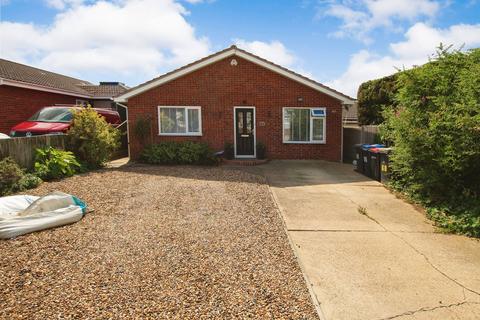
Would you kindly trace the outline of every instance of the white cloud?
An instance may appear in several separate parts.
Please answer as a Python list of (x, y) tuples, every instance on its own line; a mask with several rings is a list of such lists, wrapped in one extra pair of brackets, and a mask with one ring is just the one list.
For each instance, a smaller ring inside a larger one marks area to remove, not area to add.
[(189, 13), (175, 0), (120, 0), (112, 2), (102, 1), (90, 3), (72, 0), (64, 1), (65, 7), (57, 14), (53, 23), (45, 27), (30, 24), (6, 22), (0, 23), (0, 36), (2, 40), (1, 57), (31, 64), (53, 71), (80, 76), (88, 80), (115, 79), (123, 79), (128, 78), (136, 82), (140, 82), (155, 76), (160, 72), (185, 64), (208, 54), (210, 50), (209, 40), (196, 35), (194, 29), (184, 17)]
[(58, 10), (63, 10), (70, 6), (77, 6), (82, 4), (86, 1), (84, 0), (45, 0), (46, 4), (50, 7), (54, 8)]
[(343, 0), (337, 1), (328, 1), (327, 9), (319, 13), (316, 17), (325, 16), (331, 16), (343, 20), (339, 30), (331, 34), (337, 37), (349, 37), (356, 38), (366, 43), (373, 41), (368, 34), (373, 30), (380, 27), (385, 27), (395, 29), (395, 22), (406, 20), (411, 22), (423, 18), (433, 18), (438, 12), (440, 8), (440, 2), (431, 0), (363, 0), (359, 1)]
[(294, 53), (287, 49), (282, 42), (275, 40), (269, 42), (257, 41), (248, 41), (241, 39), (235, 39), (234, 42), (238, 47), (267, 60), (294, 71), (311, 79), (315, 79), (314, 75), (306, 69), (302, 67), (302, 62)]
[(264, 42), (260, 41), (253, 41), (249, 42), (245, 40), (241, 39), (235, 39), (234, 41), (236, 45), (240, 48), (250, 52), (261, 57), (277, 64), (281, 65), (285, 67), (292, 67), (297, 60), (295, 56), (279, 41)]
[(362, 82), (395, 73), (397, 68), (409, 68), (415, 65), (420, 65), (426, 63), (440, 43), (447, 45), (453, 45), (456, 49), (463, 45), (467, 48), (471, 48), (480, 45), (480, 24), (472, 25), (464, 24), (454, 25), (446, 29), (437, 29), (429, 26), (423, 23), (417, 23), (406, 32), (404, 41), (390, 44), (390, 54), (385, 56), (379, 56), (367, 50), (362, 50), (352, 55), (347, 70), (338, 78), (328, 83), (328, 85), (345, 93), (355, 97), (359, 86)]

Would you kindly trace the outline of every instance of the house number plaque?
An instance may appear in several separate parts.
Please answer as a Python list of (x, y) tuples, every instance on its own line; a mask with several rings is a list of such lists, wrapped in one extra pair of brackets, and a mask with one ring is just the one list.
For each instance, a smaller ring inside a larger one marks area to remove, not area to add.
[(263, 121), (259, 121), (258, 125), (262, 127), (265, 126), (265, 122)]

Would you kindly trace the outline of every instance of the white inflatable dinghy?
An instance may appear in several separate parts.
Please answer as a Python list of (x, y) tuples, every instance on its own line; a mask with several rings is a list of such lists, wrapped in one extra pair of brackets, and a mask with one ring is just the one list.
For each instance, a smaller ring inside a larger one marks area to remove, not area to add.
[(79, 221), (86, 214), (86, 204), (74, 196), (56, 191), (41, 197), (26, 195), (20, 195), (4, 197), (0, 198), (0, 239), (7, 239), (33, 232), (65, 225)]

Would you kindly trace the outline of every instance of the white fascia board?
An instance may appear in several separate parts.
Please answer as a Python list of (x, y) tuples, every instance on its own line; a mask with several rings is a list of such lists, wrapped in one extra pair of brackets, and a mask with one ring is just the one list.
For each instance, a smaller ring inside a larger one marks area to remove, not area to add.
[(216, 62), (235, 54), (235, 49), (230, 49), (220, 54), (213, 56), (210, 58), (192, 65), (189, 67), (179, 70), (157, 80), (140, 87), (129, 92), (123, 95), (118, 96), (113, 100), (116, 102), (127, 102), (128, 99), (141, 93), (149, 90), (170, 81), (192, 72), (202, 68), (208, 65)]
[(44, 86), (26, 83), (18, 81), (10, 80), (6, 79), (2, 79), (0, 83), (0, 85), (4, 85), (18, 87), (23, 88), (40, 91), (55, 93), (65, 95), (90, 99), (93, 99), (93, 97), (89, 95), (86, 95), (78, 93), (74, 93), (70, 91), (60, 90), (62, 89), (56, 89)]
[(334, 91), (317, 84), (310, 80), (306, 79), (287, 70), (285, 70), (277, 66), (252, 56), (240, 51), (237, 51), (236, 55), (247, 60), (279, 74), (312, 88), (318, 91), (340, 100), (344, 104), (353, 104), (354, 101), (343, 96), (339, 94)]
[(126, 103), (129, 98), (161, 85), (211, 64), (231, 56), (235, 55), (270, 70), (316, 90), (339, 100), (344, 104), (353, 104), (354, 101), (316, 83), (270, 63), (257, 58), (251, 55), (233, 48), (207, 59), (194, 64), (189, 67), (179, 70), (150, 83), (139, 87), (125, 94), (114, 98), (114, 102)]

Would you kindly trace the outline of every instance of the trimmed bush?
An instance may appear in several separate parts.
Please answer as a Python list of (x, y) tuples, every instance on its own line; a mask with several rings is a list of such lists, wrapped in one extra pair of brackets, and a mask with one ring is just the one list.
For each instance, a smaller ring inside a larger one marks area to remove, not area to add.
[(68, 151), (60, 150), (49, 146), (42, 149), (36, 149), (36, 161), (34, 166), (36, 175), (45, 180), (57, 179), (74, 175), (77, 172), (81, 169), (81, 165), (77, 161), (73, 153)]
[(208, 165), (218, 165), (218, 160), (213, 153), (207, 144), (203, 143), (198, 143), (187, 141), (185, 142), (164, 142), (146, 147), (142, 153), (141, 157), (141, 161), (151, 164), (185, 164)]
[(121, 134), (119, 130), (108, 124), (104, 117), (100, 115), (90, 106), (74, 112), (73, 120), (73, 124), (68, 133), (70, 137), (71, 147), (75, 154), (88, 168), (93, 169), (104, 166), (106, 162), (110, 160), (113, 154), (120, 145), (120, 138)]
[(399, 73), (390, 76), (365, 82), (360, 85), (357, 96), (358, 98), (358, 120), (361, 125), (374, 125), (383, 123), (384, 119), (383, 112), (385, 109), (396, 105), (395, 98), (397, 91), (397, 85), (396, 83)]

